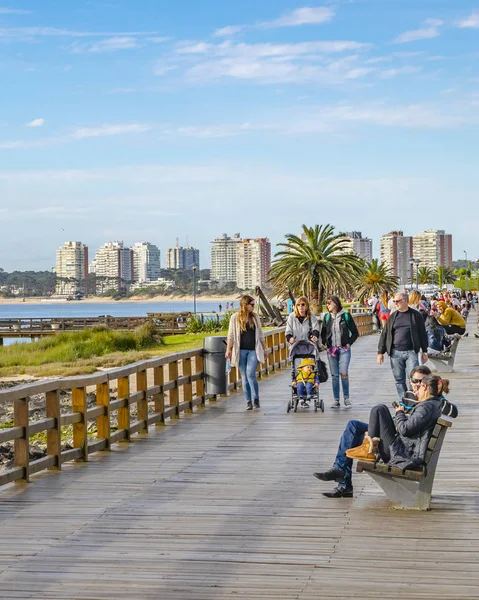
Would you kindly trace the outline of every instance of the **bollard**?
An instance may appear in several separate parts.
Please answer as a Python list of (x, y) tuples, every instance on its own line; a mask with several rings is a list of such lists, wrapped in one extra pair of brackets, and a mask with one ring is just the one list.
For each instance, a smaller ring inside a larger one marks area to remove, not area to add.
[(204, 367), (206, 390), (207, 394), (217, 395), (226, 394), (228, 390), (228, 376), (226, 370), (226, 360), (225, 356), (226, 346), (226, 337), (222, 336), (213, 336), (204, 338), (203, 346), (204, 352)]

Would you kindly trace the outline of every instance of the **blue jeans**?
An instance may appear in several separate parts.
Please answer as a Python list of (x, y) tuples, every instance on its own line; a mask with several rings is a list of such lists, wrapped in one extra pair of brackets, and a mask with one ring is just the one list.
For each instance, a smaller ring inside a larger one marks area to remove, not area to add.
[(390, 362), (393, 375), (395, 379), (396, 389), (399, 398), (401, 401), (407, 389), (407, 383), (411, 370), (419, 365), (418, 354), (413, 350), (407, 351), (403, 351), (392, 349), (390, 357)]
[(357, 420), (350, 420), (347, 425), (341, 437), (337, 454), (334, 464), (334, 468), (341, 469), (344, 473), (344, 478), (338, 485), (339, 488), (348, 489), (352, 488), (352, 471), (353, 459), (347, 458), (346, 455), (346, 450), (359, 446), (363, 443), (364, 435), (368, 429), (368, 424)]
[(310, 396), (313, 394), (314, 390), (314, 384), (310, 382), (298, 382), (297, 385), (297, 395), (301, 398), (305, 396)]
[(339, 402), (340, 398), (340, 384), (339, 382), (341, 373), (346, 374), (346, 377), (341, 376), (342, 387), (344, 399), (349, 399), (349, 383), (348, 370), (351, 357), (351, 350), (350, 348), (346, 350), (340, 348), (335, 357), (327, 353), (329, 364), (332, 383), (333, 394), (334, 400)]
[(246, 350), (240, 349), (239, 369), (241, 374), (242, 384), (246, 401), (250, 402), (254, 399), (259, 399), (259, 389), (258, 382), (256, 378), (256, 371), (258, 363), (257, 355), (255, 350)]

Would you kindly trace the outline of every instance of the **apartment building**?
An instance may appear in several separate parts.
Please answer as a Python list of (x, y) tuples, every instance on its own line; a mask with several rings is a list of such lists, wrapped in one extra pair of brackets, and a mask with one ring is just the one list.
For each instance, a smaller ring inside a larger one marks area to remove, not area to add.
[(167, 249), (166, 258), (166, 268), (168, 269), (177, 270), (190, 269), (194, 266), (199, 267), (199, 250), (189, 246), (177, 246)]
[(128, 283), (134, 281), (132, 253), (131, 249), (124, 246), (122, 241), (106, 242), (96, 253), (95, 257), (90, 266), (90, 272), (96, 274), (97, 282), (97, 292), (100, 293), (106, 289), (115, 289), (119, 290), (127, 287)]
[(271, 263), (271, 245), (269, 239), (265, 238), (258, 238), (256, 239), (243, 239), (237, 246), (237, 286), (241, 289), (253, 290), (257, 286), (263, 286), (267, 281)]
[(221, 284), (229, 282), (237, 283), (237, 252), (238, 246), (242, 241), (239, 233), (235, 233), (231, 238), (225, 232), (221, 237), (217, 238), (211, 242), (211, 274), (210, 276), (212, 281), (217, 281)]
[(143, 283), (153, 281), (157, 281), (161, 276), (161, 253), (157, 246), (149, 242), (136, 242), (131, 248), (133, 267), (133, 280), (137, 283)]
[(381, 237), (380, 246), (380, 257), (381, 263), (391, 269), (394, 275), (398, 277), (400, 285), (405, 285), (410, 282), (410, 259), (413, 255), (413, 238), (410, 236), (404, 236), (402, 231), (392, 231)]
[(413, 237), (413, 255), (415, 259), (420, 259), (420, 267), (427, 267), (435, 270), (439, 266), (443, 266), (452, 267), (452, 235), (445, 233), (445, 230), (431, 229), (419, 233)]
[(75, 241), (69, 241), (56, 250), (56, 264), (55, 271), (57, 279), (56, 282), (56, 294), (64, 296), (73, 296), (80, 293), (84, 293), (85, 289), (85, 280), (88, 273), (88, 247), (81, 242)]
[(344, 238), (345, 246), (345, 252), (354, 253), (370, 263), (373, 257), (373, 241), (369, 238), (363, 237), (361, 232), (353, 231), (351, 232), (345, 232), (341, 234)]

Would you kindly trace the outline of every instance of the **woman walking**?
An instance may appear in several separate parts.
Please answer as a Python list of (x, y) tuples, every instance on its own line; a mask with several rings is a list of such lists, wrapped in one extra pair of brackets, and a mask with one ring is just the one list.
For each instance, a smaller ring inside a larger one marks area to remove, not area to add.
[(255, 302), (254, 298), (248, 295), (243, 295), (240, 300), (239, 311), (230, 318), (225, 357), (231, 361), (232, 365), (239, 369), (241, 376), (244, 393), (247, 405), (246, 410), (260, 409), (259, 388), (256, 373), (258, 362), (264, 363), (266, 347), (264, 335), (258, 315), (254, 312)]
[(285, 333), (286, 339), (292, 346), (299, 341), (311, 341), (315, 343), (319, 340), (319, 324), (316, 316), (310, 312), (310, 307), (308, 299), (304, 296), (300, 296), (296, 301), (294, 310), (289, 316), (287, 321)]
[(351, 315), (343, 310), (340, 299), (336, 296), (329, 296), (326, 303), (328, 310), (324, 318), (321, 333), (322, 343), (326, 345), (331, 376), (334, 401), (330, 408), (340, 409), (340, 386), (339, 379), (341, 374), (341, 380), (345, 409), (351, 408), (351, 402), (349, 396), (349, 377), (348, 372), (351, 355), (351, 346), (357, 339), (359, 335), (355, 322)]

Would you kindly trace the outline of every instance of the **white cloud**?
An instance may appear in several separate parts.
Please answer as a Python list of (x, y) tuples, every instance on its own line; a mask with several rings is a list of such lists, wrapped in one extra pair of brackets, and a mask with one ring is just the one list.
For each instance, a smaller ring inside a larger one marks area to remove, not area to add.
[(218, 37), (228, 37), (236, 34), (245, 29), (245, 26), (240, 25), (238, 26), (228, 26), (221, 28), (217, 30), (213, 33), (213, 36)]
[(21, 15), (30, 14), (33, 12), (32, 11), (21, 9), (14, 9), (6, 7), (0, 7), (0, 15), (11, 15), (15, 14), (16, 15)]
[(322, 41), (302, 42), (286, 44), (259, 43), (255, 44), (250, 44), (242, 43), (234, 44), (229, 41), (218, 44), (212, 44), (203, 42), (197, 43), (179, 43), (176, 50), (177, 54), (207, 54), (220, 57), (240, 57), (252, 59), (257, 58), (288, 57), (311, 54), (328, 54), (341, 53), (347, 51), (354, 51), (369, 48), (371, 44), (347, 40), (334, 40), (330, 41)]
[(307, 25), (319, 24), (331, 21), (335, 14), (332, 9), (325, 7), (300, 7), (274, 20), (264, 22), (259, 24), (260, 27), (285, 27)]
[(103, 125), (98, 127), (80, 128), (73, 132), (70, 137), (74, 139), (84, 139), (96, 137), (101, 137), (119, 135), (127, 133), (141, 133), (149, 131), (153, 128), (152, 125), (144, 124), (137, 124), (115, 124)]
[(0, 37), (7, 38), (24, 38), (47, 37), (76, 37), (80, 38), (85, 37), (126, 36), (150, 36), (159, 33), (155, 31), (137, 32), (139, 31), (127, 32), (102, 32), (80, 31), (66, 29), (62, 29), (50, 27), (24, 27), (14, 28), (2, 27), (0, 30)]
[(399, 75), (414, 74), (419, 72), (423, 69), (421, 67), (406, 66), (402, 67), (386, 70), (380, 71), (378, 75), (379, 79), (390, 79)]
[(31, 127), (35, 128), (43, 126), (45, 122), (45, 119), (41, 118), (36, 118), (38, 119), (35, 119), (26, 124), (27, 127)]
[(133, 37), (124, 36), (122, 37), (113, 37), (90, 44), (73, 44), (70, 50), (74, 53), (81, 53), (86, 52), (95, 53), (112, 52), (120, 50), (139, 48), (143, 46)]
[(460, 28), (471, 28), (475, 29), (479, 28), (479, 12), (474, 12), (466, 18), (458, 22), (457, 25)]
[(427, 19), (425, 22), (426, 27), (414, 30), (407, 31), (401, 34), (393, 40), (393, 43), (398, 44), (407, 43), (424, 39), (431, 39), (439, 36), (440, 34), (438, 29), (443, 23), (442, 21), (435, 19)]

